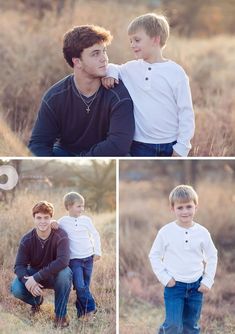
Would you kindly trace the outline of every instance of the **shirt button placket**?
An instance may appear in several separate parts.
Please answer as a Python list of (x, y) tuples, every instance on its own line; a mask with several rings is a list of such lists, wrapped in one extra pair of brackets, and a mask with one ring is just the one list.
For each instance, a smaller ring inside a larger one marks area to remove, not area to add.
[(145, 73), (144, 84), (146, 90), (147, 88), (147, 90), (151, 88), (151, 72), (150, 74), (151, 70), (151, 67), (148, 67)]

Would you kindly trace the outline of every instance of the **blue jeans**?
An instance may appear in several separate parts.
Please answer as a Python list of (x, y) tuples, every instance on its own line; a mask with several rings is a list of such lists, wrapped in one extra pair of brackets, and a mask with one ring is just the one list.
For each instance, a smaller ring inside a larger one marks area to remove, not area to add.
[[(50, 279), (45, 281), (41, 281), (40, 284), (42, 284), (44, 288), (54, 289), (55, 293), (55, 311), (56, 317), (61, 318), (66, 316), (67, 312), (67, 305), (72, 283), (72, 273), (69, 267), (67, 267), (60, 271), (57, 275), (53, 275)], [(15, 278), (11, 285), (11, 291), (14, 296), (19, 299), (30, 305), (35, 305), (39, 304), (40, 296), (35, 297), (30, 293), (22, 282), (17, 278)], [(31, 276), (35, 274), (38, 271), (33, 268), (28, 268), (28, 275)]]
[(166, 317), (164, 322), (160, 328), (158, 334), (196, 334), (200, 333), (200, 328), (198, 324), (200, 317), (203, 299), (203, 294), (198, 291), (202, 277), (198, 281), (191, 283), (183, 283), (177, 281), (175, 286), (170, 288), (165, 286), (164, 295)]
[(133, 141), (132, 143), (130, 152), (131, 156), (144, 156), (148, 157), (153, 156), (157, 157), (158, 156), (172, 156), (173, 152), (173, 145), (177, 144), (176, 143), (176, 141), (172, 142), (173, 143), (159, 144), (154, 144), (144, 143), (136, 141)]
[(90, 284), (93, 267), (93, 256), (82, 259), (74, 259), (70, 260), (70, 264), (69, 265), (72, 271), (73, 275), (73, 281), (74, 287), (76, 291), (77, 297), (76, 303), (77, 313), (78, 317), (90, 312), (95, 311), (96, 307), (95, 301), (90, 291)]

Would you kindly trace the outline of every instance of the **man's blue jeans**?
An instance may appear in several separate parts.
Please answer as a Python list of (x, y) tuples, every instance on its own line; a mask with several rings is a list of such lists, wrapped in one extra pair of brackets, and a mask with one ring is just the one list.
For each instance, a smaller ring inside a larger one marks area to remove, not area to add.
[[(72, 273), (70, 268), (66, 266), (66, 268), (62, 270), (56, 275), (51, 276), (49, 280), (45, 281), (41, 281), (40, 284), (42, 284), (44, 288), (54, 289), (55, 293), (55, 313), (57, 318), (61, 318), (66, 316), (67, 312), (67, 305), (72, 283)], [(30, 305), (35, 305), (39, 304), (40, 297), (35, 297), (30, 293), (22, 282), (17, 278), (15, 278), (11, 285), (11, 291), (14, 296), (19, 299)], [(28, 276), (32, 276), (38, 271), (33, 268), (28, 268)]]
[(95, 311), (96, 307), (95, 301), (90, 291), (90, 284), (93, 267), (93, 256), (82, 259), (74, 259), (70, 260), (70, 264), (69, 265), (72, 271), (73, 275), (73, 281), (74, 287), (76, 291), (77, 297), (76, 303), (77, 313), (78, 317), (90, 312)]
[(164, 295), (166, 317), (164, 322), (160, 328), (158, 334), (196, 334), (200, 333), (200, 328), (198, 324), (200, 317), (203, 299), (203, 294), (197, 290), (200, 286), (201, 278), (199, 280), (193, 283), (188, 283), (176, 282), (175, 286), (170, 288), (165, 286)]
[(159, 144), (152, 144), (133, 141), (132, 143), (130, 152), (131, 156), (138, 156), (147, 157), (156, 156), (154, 157), (161, 156), (172, 156), (173, 152), (173, 145), (177, 144), (176, 143), (176, 141), (172, 142), (173, 143)]

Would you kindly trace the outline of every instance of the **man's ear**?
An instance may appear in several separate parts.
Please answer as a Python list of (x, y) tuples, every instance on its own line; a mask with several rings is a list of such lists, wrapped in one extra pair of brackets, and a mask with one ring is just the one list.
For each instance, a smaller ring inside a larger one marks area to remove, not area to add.
[(80, 67), (81, 63), (81, 62), (80, 58), (76, 58), (74, 57), (73, 56), (72, 61), (74, 65), (74, 67)]

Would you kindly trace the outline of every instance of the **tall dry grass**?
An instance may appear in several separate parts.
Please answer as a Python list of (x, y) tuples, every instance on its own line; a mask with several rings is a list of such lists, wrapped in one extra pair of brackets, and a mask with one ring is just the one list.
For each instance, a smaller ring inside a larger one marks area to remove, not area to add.
[[(166, 175), (156, 175), (148, 180), (130, 181), (121, 179), (120, 186), (120, 309), (121, 333), (153, 333), (164, 319), (163, 294), (163, 288), (152, 271), (148, 257), (152, 244), (159, 229), (167, 223), (174, 220), (174, 216), (169, 207), (168, 200), (169, 190), (176, 185), (174, 176), (170, 176)], [(218, 172), (218, 178), (214, 177), (213, 181), (201, 174), (196, 188), (199, 194), (199, 209), (194, 220), (209, 229), (218, 251), (219, 259), (215, 282), (212, 290), (206, 297), (203, 309), (201, 322), (203, 334), (213, 334), (218, 333), (229, 334), (235, 332), (235, 322), (233, 316), (235, 301), (235, 263), (234, 258), (235, 226), (234, 221), (235, 217), (234, 208), (235, 197), (234, 186), (234, 178), (221, 179)], [(129, 168), (135, 170), (135, 166), (129, 162)], [(143, 167), (146, 162), (142, 161)]]
[[(137, 15), (147, 12), (149, 8), (143, 5), (120, 4), (111, 2), (86, 1), (82, 0), (76, 3), (73, 10), (68, 6), (64, 9), (63, 13), (59, 18), (54, 11), (47, 12), (41, 21), (31, 12), (24, 12), (13, 9), (0, 12), (0, 22), (1, 36), (0, 43), (1, 55), (0, 59), (1, 71), (0, 90), (1, 114), (7, 121), (12, 130), (27, 144), (36, 116), (42, 95), (51, 85), (71, 72), (70, 68), (66, 65), (61, 52), (62, 36), (68, 29), (75, 25), (92, 23), (104, 26), (112, 32), (114, 36), (113, 44), (109, 47), (109, 57), (111, 62), (121, 63), (132, 59), (126, 29), (129, 21)], [(174, 36), (174, 28), (164, 55), (174, 60), (185, 68), (190, 78), (196, 117), (196, 129), (191, 156), (235, 156), (235, 114), (234, 110), (235, 102), (233, 93), (235, 81), (234, 83), (233, 69), (235, 65), (235, 38), (231, 36), (221, 36), (205, 39), (187, 39)], [(0, 154), (2, 155), (3, 149), (0, 145)], [(4, 136), (4, 128), (0, 133)]]
[[(65, 214), (62, 203), (63, 188), (56, 191), (36, 191), (24, 192), (23, 190), (16, 193), (16, 197), (12, 205), (1, 204), (0, 244), (0, 331), (3, 334), (48, 333), (55, 333), (53, 326), (54, 309), (53, 302), (54, 294), (52, 290), (45, 290), (45, 300), (42, 306), (42, 311), (34, 319), (30, 318), (29, 313), (30, 306), (23, 303), (12, 296), (9, 291), (10, 283), (14, 277), (13, 268), (18, 245), (21, 237), (34, 226), (31, 216), (31, 207), (38, 201), (44, 199), (52, 202), (55, 206), (55, 218), (57, 219)], [(71, 290), (68, 308), (68, 315), (70, 319), (70, 327), (62, 332), (64, 333), (113, 334), (116, 332), (116, 316), (115, 279), (116, 275), (115, 268), (115, 213), (104, 213), (96, 215), (89, 213), (93, 219), (95, 225), (100, 233), (103, 253), (101, 260), (95, 263), (92, 279), (91, 289), (95, 297), (98, 307), (98, 313), (95, 321), (86, 323), (77, 319), (75, 305), (75, 291)]]

